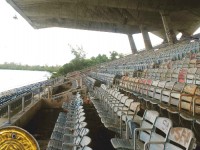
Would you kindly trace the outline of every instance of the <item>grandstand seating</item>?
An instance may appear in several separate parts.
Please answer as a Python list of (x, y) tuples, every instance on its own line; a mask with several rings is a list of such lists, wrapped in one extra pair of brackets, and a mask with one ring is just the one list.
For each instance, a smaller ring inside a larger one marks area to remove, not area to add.
[(40, 88), (50, 85), (55, 81), (52, 80), (47, 80), (43, 81), (36, 83), (28, 85), (18, 88), (17, 88), (7, 91), (0, 93), (0, 106), (4, 105), (5, 104), (23, 96), (25, 96), (33, 92), (37, 94), (39, 92)]
[(91, 148), (87, 146), (91, 141), (91, 139), (86, 135), (89, 133), (89, 129), (85, 128), (87, 124), (88, 123), (84, 122), (85, 119), (85, 115), (84, 110), (82, 104), (83, 104), (83, 100), (81, 99), (80, 94), (76, 94), (76, 96), (74, 96), (70, 102), (64, 102), (62, 106), (64, 110), (64, 112), (60, 112), (60, 113), (55, 124), (50, 140), (48, 144), (47, 150), (74, 150), (92, 150)]
[[(87, 75), (92, 79), (89, 79), (85, 82), (88, 87), (90, 97), (105, 127), (115, 132), (118, 137), (111, 140), (113, 146), (117, 149), (144, 149), (142, 148), (151, 149), (194, 149), (196, 144), (195, 137), (196, 136), (198, 145), (200, 143), (200, 139), (198, 134), (200, 131), (200, 72), (199, 64), (200, 60), (199, 45), (198, 41), (169, 46), (157, 51), (148, 51), (142, 52), (136, 55), (131, 55), (126, 57), (106, 64), (94, 72), (91, 72)], [(143, 135), (143, 131), (139, 132), (139, 136), (134, 135), (137, 130), (140, 130), (139, 126), (143, 128), (151, 126), (151, 132), (145, 132), (149, 136)], [(103, 81), (101, 87), (96, 87), (94, 86), (92, 90), (88, 85), (93, 82), (93, 79)], [(152, 112), (155, 114), (154, 120), (151, 118), (146, 125), (145, 123), (147, 114)], [(136, 129), (128, 130), (130, 122), (134, 122)], [(154, 129), (157, 128), (164, 132), (162, 135), (157, 135), (161, 133)], [(130, 135), (132, 131), (133, 136), (131, 138)], [(164, 124), (167, 130), (162, 126)], [(142, 116), (140, 112), (144, 112)], [(188, 133), (188, 137), (184, 135)], [(140, 141), (143, 141), (143, 145)]]

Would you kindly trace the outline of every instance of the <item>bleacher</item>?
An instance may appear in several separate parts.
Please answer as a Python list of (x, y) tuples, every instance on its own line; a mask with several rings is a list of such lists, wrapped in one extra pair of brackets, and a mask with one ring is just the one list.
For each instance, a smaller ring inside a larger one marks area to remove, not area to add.
[(44, 87), (50, 85), (55, 81), (51, 79), (52, 80), (47, 80), (39, 82), (24, 86), (18, 88), (12, 89), (8, 91), (2, 92), (0, 94), (0, 106), (5, 105), (5, 104), (10, 102), (19, 97), (21, 97), (29, 94), (33, 92), (37, 94), (39, 91), (40, 90)]
[[(110, 130), (116, 132), (116, 138), (111, 138), (111, 143), (115, 149), (152, 149), (150, 150), (163, 149), (172, 150), (186, 149), (190, 150), (200, 146), (200, 85), (200, 71), (199, 64), (200, 60), (199, 45), (199, 41), (193, 41), (169, 46), (159, 50), (142, 52), (137, 55), (130, 55), (121, 59), (108, 63), (92, 72), (88, 73), (88, 77), (85, 78), (85, 83), (88, 87), (89, 91), (89, 96), (93, 103), (104, 126)], [(93, 83), (97, 80), (102, 81), (101, 87), (96, 87)]]
[(83, 107), (83, 101), (78, 92), (77, 94), (73, 96), (69, 102), (64, 102), (62, 106), (63, 110), (59, 115), (56, 122), (48, 144), (47, 150), (92, 150), (91, 148), (87, 146), (91, 142), (91, 138), (86, 135), (89, 133), (89, 129), (87, 127), (86, 129), (87, 123), (83, 121), (85, 121), (85, 115)]

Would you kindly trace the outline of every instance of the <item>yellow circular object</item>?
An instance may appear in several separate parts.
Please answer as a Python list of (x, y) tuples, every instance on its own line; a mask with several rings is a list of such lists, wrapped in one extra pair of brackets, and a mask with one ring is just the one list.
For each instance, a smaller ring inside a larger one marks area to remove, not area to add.
[(38, 150), (40, 149), (38, 144), (34, 137), (29, 133), (23, 129), (15, 126), (9, 126), (1, 128), (0, 129), (0, 150)]

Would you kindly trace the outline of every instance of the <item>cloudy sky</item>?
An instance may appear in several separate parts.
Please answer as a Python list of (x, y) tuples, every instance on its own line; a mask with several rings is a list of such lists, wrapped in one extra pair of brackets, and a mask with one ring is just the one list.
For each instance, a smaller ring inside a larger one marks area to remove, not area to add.
[[(100, 53), (109, 55), (109, 51), (116, 51), (120, 53), (129, 54), (131, 53), (130, 47), (127, 35), (103, 32), (80, 30), (61, 28), (51, 28), (35, 30), (4, 0), (0, 0), (0, 53), (1, 51), (0, 59), (0, 63), (8, 62), (12, 62), (31, 65), (62, 65), (70, 61), (73, 57), (70, 52), (69, 44), (75, 47), (77, 45), (82, 46), (87, 55), (88, 59), (92, 56), (96, 56)], [(136, 34), (138, 35), (133, 35), (138, 49), (143, 49), (144, 45), (141, 34)], [(159, 38), (152, 34), (150, 36), (153, 45), (157, 45), (163, 41)], [(16, 15), (18, 19), (12, 19)]]

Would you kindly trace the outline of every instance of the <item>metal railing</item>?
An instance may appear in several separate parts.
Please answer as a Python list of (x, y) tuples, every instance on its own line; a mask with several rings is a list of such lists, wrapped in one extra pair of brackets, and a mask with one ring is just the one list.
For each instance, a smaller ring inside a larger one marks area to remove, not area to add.
[(5, 118), (3, 119), (7, 118), (7, 123), (10, 124), (11, 122), (11, 117), (20, 112), (24, 112), (27, 106), (32, 105), (37, 101), (35, 100), (40, 100), (42, 94), (44, 94), (45, 90), (45, 88), (43, 89), (39, 87), (39, 88), (34, 89), (32, 92), (22, 95), (21, 95), (18, 97), (14, 98), (10, 101), (9, 102), (5, 102), (4, 104), (0, 106), (0, 119)]
[[(5, 123), (5, 118), (6, 120), (7, 118), (7, 122), (6, 123), (11, 124), (11, 117), (15, 115), (20, 112), (24, 112), (28, 106), (35, 104), (36, 100), (40, 100), (43, 94), (44, 95), (49, 93), (49, 90), (45, 90), (50, 87), (50, 83), (52, 87), (53, 86), (59, 83), (64, 81), (64, 80), (60, 78), (57, 78), (53, 80), (46, 80), (48, 81), (48, 85), (41, 86), (31, 89), (31, 91), (24, 94), (19, 95), (15, 96), (13, 96), (9, 99), (4, 102), (0, 105), (0, 123), (3, 123), (1, 121), (2, 117)], [(0, 124), (1, 127), (2, 124)]]

